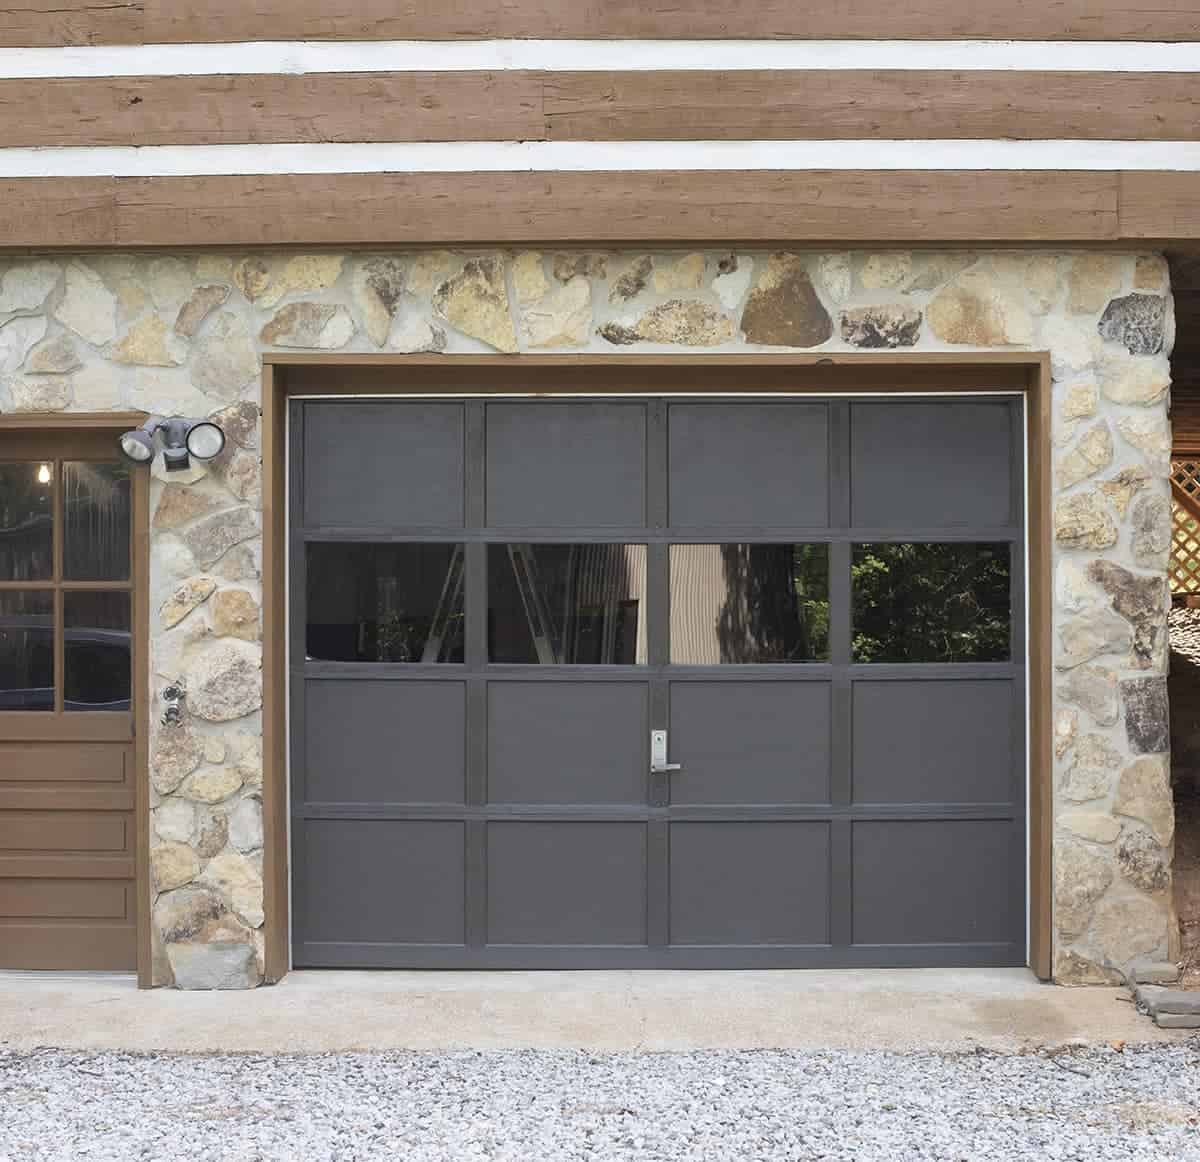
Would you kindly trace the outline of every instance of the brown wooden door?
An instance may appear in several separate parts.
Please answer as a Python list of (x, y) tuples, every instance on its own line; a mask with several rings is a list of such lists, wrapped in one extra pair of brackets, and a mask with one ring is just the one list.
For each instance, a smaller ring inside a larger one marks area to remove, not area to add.
[(140, 601), (133, 530), (142, 526), (149, 477), (121, 460), (112, 430), (0, 431), (0, 968), (119, 970), (136, 966), (135, 690), (141, 694), (134, 600)]

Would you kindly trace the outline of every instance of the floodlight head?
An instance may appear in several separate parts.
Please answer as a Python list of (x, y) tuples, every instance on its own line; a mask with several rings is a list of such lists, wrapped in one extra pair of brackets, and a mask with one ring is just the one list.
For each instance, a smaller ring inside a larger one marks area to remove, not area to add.
[(166, 418), (152, 415), (141, 427), (124, 433), (119, 439), (120, 450), (131, 461), (144, 464), (152, 461), (156, 450), (156, 436), (160, 439), (165, 467), (168, 472), (187, 470), (193, 455), (197, 460), (208, 461), (221, 453), (225, 442), (224, 434), (218, 425), (209, 420), (193, 420), (180, 417)]

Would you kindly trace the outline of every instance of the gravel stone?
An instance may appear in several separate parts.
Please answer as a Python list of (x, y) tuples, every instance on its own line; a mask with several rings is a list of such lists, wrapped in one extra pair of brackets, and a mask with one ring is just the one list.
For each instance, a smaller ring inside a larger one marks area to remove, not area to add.
[(849, 1162), (940, 1160), (1195, 1162), (1200, 1156), (1197, 1104), (1200, 1046), (1184, 1043), (1169, 1046), (1053, 1050), (1016, 1055), (852, 1052), (706, 1052), (615, 1055), (565, 1051), (195, 1056), (60, 1051), (0, 1052), (0, 1158), (126, 1160), (374, 1160), (646, 1160), (652, 1162), (726, 1159)]

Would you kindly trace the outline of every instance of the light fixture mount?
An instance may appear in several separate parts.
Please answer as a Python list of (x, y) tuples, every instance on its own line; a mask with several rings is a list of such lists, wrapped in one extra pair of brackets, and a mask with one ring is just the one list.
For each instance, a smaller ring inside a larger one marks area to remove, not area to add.
[(219, 425), (209, 419), (190, 419), (182, 417), (164, 417), (155, 415), (149, 417), (140, 427), (123, 433), (119, 438), (119, 445), (123, 454), (134, 463), (147, 464), (151, 462), (160, 444), (166, 471), (182, 471), (188, 468), (192, 457), (200, 461), (208, 461), (220, 454), (224, 447), (225, 437)]

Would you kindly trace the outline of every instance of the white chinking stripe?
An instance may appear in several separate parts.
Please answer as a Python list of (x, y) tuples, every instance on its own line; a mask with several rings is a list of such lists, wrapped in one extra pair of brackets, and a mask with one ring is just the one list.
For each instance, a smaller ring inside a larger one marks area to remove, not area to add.
[(0, 178), (137, 177), (298, 174), (476, 172), (889, 170), (1149, 170), (1200, 171), (1200, 142), (1037, 140), (644, 141), (618, 141), (401, 143), (290, 143), (196, 146), (0, 148)]
[(1200, 70), (1200, 44), (1128, 42), (870, 41), (487, 40), (475, 41), (268, 42), (32, 48), (0, 48), (0, 79), (295, 73), (546, 70), (551, 71), (746, 70), (1024, 70), (1142, 72), (1190, 72)]

